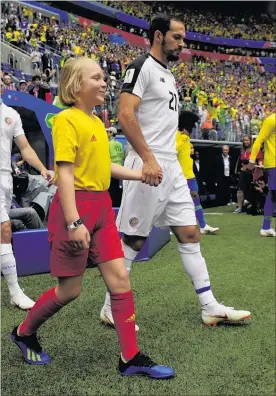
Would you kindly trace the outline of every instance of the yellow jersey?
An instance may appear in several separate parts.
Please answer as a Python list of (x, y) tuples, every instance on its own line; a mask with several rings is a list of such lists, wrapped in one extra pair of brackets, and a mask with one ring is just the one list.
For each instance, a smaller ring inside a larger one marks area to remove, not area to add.
[(186, 179), (191, 179), (195, 177), (193, 170), (193, 161), (190, 155), (191, 149), (190, 141), (190, 137), (185, 134), (180, 132), (181, 131), (177, 131), (176, 138), (176, 145), (177, 157), (182, 169), (184, 175)]
[(262, 143), (264, 142), (264, 168), (272, 168), (276, 167), (276, 113), (273, 113), (265, 119), (263, 123), (260, 131), (254, 143), (252, 148), (250, 157), (250, 161), (255, 162), (257, 156), (261, 148)]
[(57, 175), (57, 162), (62, 161), (74, 164), (74, 184), (75, 190), (100, 191), (107, 191), (110, 185), (111, 173), (111, 162), (109, 150), (109, 142), (105, 128), (101, 120), (95, 116), (89, 116), (75, 107), (71, 107), (57, 114), (54, 120), (53, 125), (52, 134), (54, 150), (54, 158), (55, 174)]

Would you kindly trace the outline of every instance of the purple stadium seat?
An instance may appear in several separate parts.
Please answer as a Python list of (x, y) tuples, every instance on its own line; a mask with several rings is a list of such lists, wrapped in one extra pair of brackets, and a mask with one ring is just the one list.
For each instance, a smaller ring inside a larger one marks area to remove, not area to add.
[(9, 63), (3, 63), (2, 66), (3, 64), (2, 68), (3, 66), (2, 70), (3, 72), (10, 73), (11, 71), (11, 67)]
[[(30, 230), (13, 233), (13, 247), (17, 265), (17, 271), (19, 276), (31, 275), (33, 274), (48, 273), (50, 269), (49, 264), (50, 254), (48, 240), (48, 229), (42, 229), (40, 230)], [(167, 243), (170, 241), (170, 233), (168, 229), (162, 229), (154, 227), (143, 248), (138, 255), (135, 261), (147, 261), (159, 250)], [(114, 208), (115, 212), (117, 216), (118, 209)]]

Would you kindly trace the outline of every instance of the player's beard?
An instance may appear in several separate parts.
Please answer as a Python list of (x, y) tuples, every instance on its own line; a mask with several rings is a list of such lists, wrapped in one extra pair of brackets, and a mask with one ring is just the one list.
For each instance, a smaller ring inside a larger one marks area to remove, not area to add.
[(168, 62), (171, 62), (179, 60), (179, 54), (175, 54), (173, 50), (170, 50), (166, 48), (166, 44), (165, 39), (163, 39), (162, 44), (162, 49), (163, 53), (166, 58)]

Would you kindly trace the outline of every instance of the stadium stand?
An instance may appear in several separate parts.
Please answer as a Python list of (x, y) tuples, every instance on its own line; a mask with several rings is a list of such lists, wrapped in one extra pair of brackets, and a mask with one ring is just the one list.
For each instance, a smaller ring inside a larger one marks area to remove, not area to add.
[[(41, 91), (47, 89), (39, 96), (50, 102), (55, 98), (58, 79), (59, 70), (69, 58), (77, 56), (86, 56), (98, 61), (106, 72), (109, 86), (105, 108), (94, 110), (103, 117), (107, 127), (114, 124), (119, 127), (116, 123), (116, 114), (115, 99), (121, 83), (121, 78), (128, 63), (138, 55), (143, 53), (148, 49), (131, 45), (127, 42), (120, 44), (116, 40), (116, 34), (112, 35), (103, 32), (91, 21), (90, 25), (86, 23), (81, 24), (77, 17), (73, 21), (66, 23), (59, 20), (58, 10), (54, 13), (40, 9), (36, 10), (18, 3), (2, 3), (2, 37), (6, 43), (26, 52), (30, 55), (33, 71), (41, 74)], [(221, 59), (211, 56), (210, 52), (195, 50), (188, 62), (184, 60), (172, 66), (172, 70), (176, 77), (182, 108), (195, 110), (201, 116), (201, 121), (193, 134), (193, 138), (202, 139), (202, 128), (207, 116), (211, 117), (216, 133), (209, 136), (205, 134), (204, 139), (226, 140), (231, 142), (240, 142), (245, 133), (256, 133), (259, 125), (258, 120), (273, 111), (274, 102), (275, 76), (271, 73), (265, 73), (263, 68), (256, 62), (256, 58), (242, 57)], [(2, 68), (6, 89), (18, 89), (33, 93), (33, 83), (31, 74), (25, 74), (19, 69), (14, 57), (10, 56), (9, 62), (2, 63)], [(150, 5), (142, 3), (132, 2), (128, 13), (146, 17)], [(206, 34), (206, 29), (200, 30), (200, 26), (204, 26), (203, 17), (199, 14), (195, 30)], [(268, 25), (259, 25), (264, 35), (268, 31), (269, 21), (266, 17)], [(210, 23), (219, 24), (219, 16), (214, 16)], [(127, 3), (119, 2), (121, 8), (126, 11)], [(232, 22), (231, 27), (237, 32), (233, 20), (229, 17)], [(255, 38), (256, 29), (251, 32)], [(116, 2), (112, 2), (112, 6), (116, 7)], [(189, 23), (186, 28), (191, 31)], [(249, 23), (247, 31), (250, 32), (250, 27)], [(138, 12), (135, 7), (140, 8)], [(206, 109), (201, 108), (206, 105)]]

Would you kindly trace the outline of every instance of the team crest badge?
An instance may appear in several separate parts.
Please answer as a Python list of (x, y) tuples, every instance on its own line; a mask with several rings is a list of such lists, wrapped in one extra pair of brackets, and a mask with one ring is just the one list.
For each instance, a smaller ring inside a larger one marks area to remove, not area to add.
[(11, 123), (13, 122), (12, 119), (10, 117), (5, 117), (5, 119), (4, 119), (7, 125), (13, 124)]
[(129, 224), (132, 228), (133, 227), (137, 226), (138, 222), (138, 218), (134, 217), (129, 220)]

